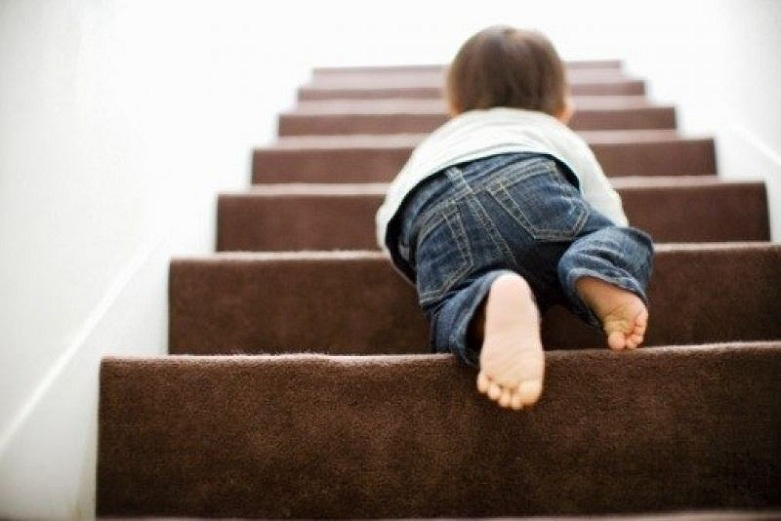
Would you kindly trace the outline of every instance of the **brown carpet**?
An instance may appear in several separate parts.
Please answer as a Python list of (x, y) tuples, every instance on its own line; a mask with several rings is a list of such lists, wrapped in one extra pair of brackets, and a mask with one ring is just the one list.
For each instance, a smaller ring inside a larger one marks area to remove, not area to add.
[[(253, 183), (389, 182), (403, 165), (414, 147), (424, 136), (402, 134), (390, 136), (302, 136), (280, 139), (277, 144), (255, 150), (253, 158)], [(708, 175), (716, 173), (714, 142), (712, 138), (685, 138), (661, 130), (595, 132), (586, 137), (608, 176), (628, 176)]]
[[(381, 110), (372, 110), (364, 105), (359, 105), (351, 111), (348, 106), (319, 109), (313, 106), (309, 109), (293, 111), (279, 115), (278, 130), (280, 136), (357, 134), (392, 134), (396, 133), (417, 134), (431, 132), (446, 122), (448, 117), (444, 105), (438, 103), (427, 110), (418, 112), (420, 104), (405, 104), (398, 102)], [(589, 101), (581, 99), (578, 102), (578, 111), (569, 123), (570, 128), (578, 131), (587, 130), (631, 130), (676, 128), (675, 108), (671, 106), (618, 107), (607, 110), (603, 108), (591, 108)]]
[(605, 350), (548, 352), (545, 394), (537, 406), (520, 414), (500, 409), (474, 391), (474, 373), (447, 356), (339, 357), (304, 355), (206, 358), (106, 359), (102, 368), (100, 513), (249, 517), (282, 518), (482, 517), (729, 508), (767, 508), (781, 504), (781, 439), (781, 343), (742, 344), (667, 347), (619, 354)]
[(545, 394), (535, 408), (519, 412), (502, 411), (475, 391), (475, 373), (447, 355), (427, 355), (427, 328), (411, 290), (374, 248), (373, 215), (384, 189), (387, 183), (421, 136), (441, 120), (441, 66), (319, 68), (299, 91), (299, 107), (280, 117), (280, 140), (253, 152), (252, 190), (219, 196), (217, 253), (205, 257), (173, 259), (169, 270), (169, 356), (153, 358), (105, 358), (101, 365), (97, 483), (97, 514), (103, 518), (345, 518), (503, 518), (545, 521), (744, 521), (781, 519), (781, 321), (776, 310), (781, 299), (781, 245), (769, 243), (767, 196), (762, 182), (728, 182), (716, 176), (714, 140), (677, 134), (673, 107), (655, 105), (645, 97), (645, 81), (627, 76), (616, 61), (568, 63), (580, 112), (572, 125), (588, 140), (624, 199), (631, 222), (652, 232), (659, 244), (650, 291), (651, 320), (646, 349), (617, 354), (600, 347), (602, 336), (556, 307), (543, 318), (547, 366)]
[[(171, 263), (169, 306), (169, 349), (174, 354), (272, 353), (303, 350), (335, 354), (426, 353), (428, 329), (416, 302), (415, 290), (398, 276), (379, 252), (335, 252), (257, 253), (224, 253), (203, 258), (177, 259)], [(649, 292), (651, 319), (645, 345), (781, 339), (781, 321), (774, 311), (781, 300), (781, 245), (762, 243), (725, 243), (693, 245), (659, 245)], [(544, 321), (544, 342), (548, 348), (581, 348), (603, 346), (601, 333), (584, 325), (562, 309), (554, 307)]]
[[(218, 251), (269, 251), (359, 249), (376, 249), (374, 214), (381, 203), (386, 184), (296, 184), (259, 185), (250, 191), (220, 194), (218, 201), (217, 246)], [(621, 196), (630, 222), (651, 234), (657, 242), (767, 241), (770, 237), (766, 190), (763, 182), (723, 181), (714, 176), (679, 176), (652, 178), (614, 178), (613, 182)]]

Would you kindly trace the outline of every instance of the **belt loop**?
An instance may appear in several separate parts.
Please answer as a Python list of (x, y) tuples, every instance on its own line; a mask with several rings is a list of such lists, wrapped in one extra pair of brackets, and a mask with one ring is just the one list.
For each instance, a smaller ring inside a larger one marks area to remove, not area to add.
[(464, 193), (471, 192), (471, 188), (468, 183), (467, 183), (462, 171), (458, 166), (452, 166), (447, 168), (445, 173), (448, 178), (451, 182), (456, 190), (455, 189), (455, 193)]

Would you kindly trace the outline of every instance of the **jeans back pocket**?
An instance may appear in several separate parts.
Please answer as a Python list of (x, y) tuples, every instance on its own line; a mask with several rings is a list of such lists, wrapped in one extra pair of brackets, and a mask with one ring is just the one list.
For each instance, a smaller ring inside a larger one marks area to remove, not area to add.
[(509, 166), (501, 172), (485, 188), (508, 214), (536, 241), (545, 242), (569, 241), (575, 238), (583, 228), (589, 216), (589, 206), (583, 199), (577, 188), (568, 181), (554, 160), (544, 157), (537, 157), (531, 160), (520, 161)]

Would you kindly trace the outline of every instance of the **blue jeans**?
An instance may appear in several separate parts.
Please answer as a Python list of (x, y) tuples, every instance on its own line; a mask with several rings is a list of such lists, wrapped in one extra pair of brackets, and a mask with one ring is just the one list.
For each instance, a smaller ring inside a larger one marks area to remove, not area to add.
[(448, 168), (423, 182), (408, 197), (390, 227), (390, 250), (394, 265), (416, 285), (420, 304), (431, 325), (431, 348), (436, 352), (453, 352), (470, 365), (478, 365), (480, 346), (468, 345), (468, 331), (473, 318), (485, 299), (492, 283), (502, 273), (513, 272), (522, 276), (530, 286), (541, 312), (552, 304), (562, 304), (589, 323), (598, 327), (599, 322), (575, 292), (575, 281), (582, 276), (592, 276), (633, 292), (645, 301), (653, 254), (652, 239), (638, 229), (617, 226), (585, 202), (577, 188), (577, 178), (562, 164), (547, 156), (535, 154), (503, 154)]

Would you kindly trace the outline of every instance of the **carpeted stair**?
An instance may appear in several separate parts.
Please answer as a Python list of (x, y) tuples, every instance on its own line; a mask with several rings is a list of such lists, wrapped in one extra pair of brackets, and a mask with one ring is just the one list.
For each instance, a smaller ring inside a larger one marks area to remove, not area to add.
[(441, 94), (441, 66), (316, 68), (310, 82), (300, 88), (297, 108), (280, 115), (278, 141), (253, 152), (252, 186), (244, 192), (218, 194), (217, 253), (171, 260), (169, 290), (169, 356), (156, 358), (106, 357), (101, 370), (97, 506), (100, 517), (355, 518), (467, 518), (549, 516), (554, 520), (606, 515), (606, 519), (745, 520), (781, 518), (781, 321), (776, 310), (781, 298), (781, 246), (770, 242), (764, 183), (727, 181), (718, 176), (713, 138), (678, 133), (674, 107), (657, 105), (645, 97), (645, 81), (626, 75), (618, 61), (568, 63), (578, 110), (572, 124), (590, 143), (623, 198), (630, 222), (652, 233), (659, 246), (650, 291), (651, 323), (645, 349), (619, 354), (603, 348), (603, 337), (561, 308), (553, 308), (542, 320), (547, 362), (545, 394), (535, 407), (517, 413), (500, 409), (475, 391), (475, 372), (448, 355), (428, 355), (427, 328), (412, 291), (375, 247), (373, 218), (387, 184), (420, 139), (446, 119)]
[[(376, 249), (374, 215), (384, 196), (386, 184), (325, 184), (299, 183), (257, 185), (249, 190), (237, 193), (221, 193), (218, 198), (217, 249), (221, 251), (276, 251), (299, 250)], [(678, 242), (767, 241), (769, 237), (767, 198), (763, 182), (724, 181), (715, 176), (676, 176), (672, 177), (629, 177), (613, 178), (613, 184), (621, 195), (626, 213), (633, 225), (648, 231), (659, 242)]]

